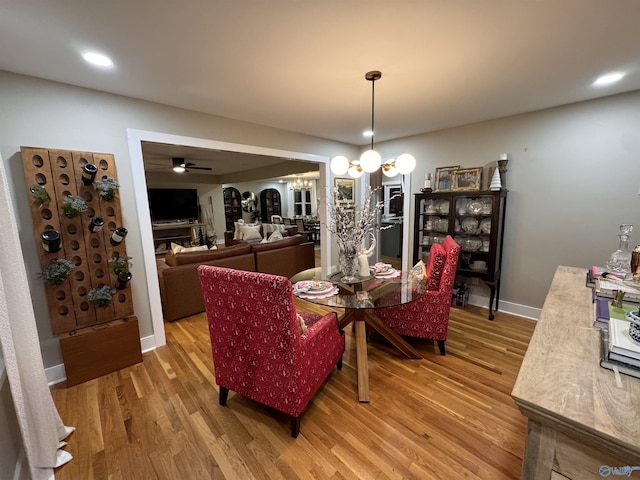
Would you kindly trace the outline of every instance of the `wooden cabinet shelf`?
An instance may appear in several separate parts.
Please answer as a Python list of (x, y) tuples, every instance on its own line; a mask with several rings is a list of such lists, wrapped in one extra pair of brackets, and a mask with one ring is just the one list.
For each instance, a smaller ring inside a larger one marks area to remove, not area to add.
[(442, 243), (446, 235), (452, 236), (461, 247), (461, 254), (458, 262), (457, 273), (462, 276), (478, 278), (490, 287), (489, 319), (494, 319), (493, 306), (498, 309), (502, 256), (502, 251), (507, 190), (470, 192), (466, 191), (426, 193), (416, 194), (415, 199), (414, 241), (414, 263), (421, 259), (425, 260), (433, 243)]
[(154, 243), (154, 247), (157, 254), (165, 253), (170, 247), (170, 242), (178, 243), (182, 245), (187, 246), (195, 237), (193, 229), (205, 225), (197, 222), (191, 223), (185, 222), (183, 223), (177, 223), (157, 224), (152, 226)]

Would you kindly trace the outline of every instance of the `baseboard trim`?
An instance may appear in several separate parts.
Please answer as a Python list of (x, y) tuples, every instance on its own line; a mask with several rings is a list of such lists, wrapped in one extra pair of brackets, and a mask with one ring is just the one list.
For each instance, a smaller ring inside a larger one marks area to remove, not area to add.
[[(51, 386), (66, 381), (66, 373), (64, 369), (64, 364), (62, 363), (51, 367), (45, 368), (45, 375), (49, 386)], [(150, 335), (140, 339), (141, 347), (141, 351), (143, 354), (156, 348), (155, 341), (155, 335)]]
[[(499, 311), (505, 313), (533, 320), (538, 320), (541, 312), (541, 309), (506, 301), (500, 300), (499, 305)], [(471, 294), (469, 298), (469, 304), (484, 308), (489, 308), (489, 298), (481, 295), (475, 295)]]
[(143, 354), (156, 348), (155, 337), (155, 335), (150, 335), (140, 339), (141, 345), (141, 350)]
[(64, 369), (64, 364), (62, 363), (45, 369), (45, 375), (49, 386), (51, 386), (62, 382), (66, 380), (66, 373)]

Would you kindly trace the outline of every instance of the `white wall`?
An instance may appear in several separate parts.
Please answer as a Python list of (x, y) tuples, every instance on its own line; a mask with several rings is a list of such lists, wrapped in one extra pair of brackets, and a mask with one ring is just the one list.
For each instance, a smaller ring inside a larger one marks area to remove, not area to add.
[[(389, 158), (399, 153), (412, 152), (419, 163), (413, 175), (412, 191), (417, 193), (426, 172), (445, 165), (479, 166), (494, 162), (503, 151), (510, 154), (506, 184), (510, 192), (508, 198), (501, 300), (505, 307), (541, 307), (556, 266), (562, 264), (586, 267), (602, 263), (617, 246), (617, 231), (619, 223), (633, 223), (638, 231), (630, 240), (633, 245), (640, 243), (640, 198), (637, 194), (640, 181), (640, 91), (597, 100), (376, 144), (383, 158)], [(43, 285), (37, 277), (39, 270), (24, 177), (19, 151), (21, 145), (114, 153), (117, 163), (123, 205), (134, 204), (126, 128), (131, 128), (302, 152), (331, 157), (341, 153), (355, 159), (359, 149), (347, 145), (293, 133), (13, 74), (0, 71), (0, 133), (0, 149), (11, 183), (41, 342), (45, 366), (57, 365), (61, 361), (57, 340), (51, 333)], [(146, 285), (134, 285), (134, 309), (139, 316), (142, 336), (153, 334)], [(141, 280), (144, 275), (136, 275), (136, 261), (143, 258), (139, 232), (130, 231), (126, 244), (134, 260), (133, 277)], [(124, 208), (125, 225), (138, 225), (135, 208)]]
[[(19, 231), (33, 300), (45, 367), (61, 364), (58, 339), (52, 335), (43, 283), (37, 276), (40, 270), (20, 153), (20, 146), (27, 146), (111, 153), (115, 154), (125, 226), (138, 225), (128, 144), (127, 129), (143, 130), (307, 153), (332, 157), (339, 153), (356, 154), (357, 148), (336, 142), (147, 102), (0, 71), (0, 133), (0, 150), (6, 166), (16, 210)], [(142, 271), (144, 258), (140, 233), (134, 228), (130, 228), (127, 240), (128, 254), (133, 257), (132, 272), (137, 283), (132, 285), (135, 312), (138, 317), (142, 338), (153, 334), (151, 312), (144, 275)]]
[[(557, 265), (568, 265), (588, 268), (594, 264), (603, 265), (608, 257), (618, 246), (617, 230), (621, 223), (631, 223), (637, 228), (630, 241), (632, 247), (640, 243), (640, 91), (411, 137), (376, 145), (383, 158), (406, 152), (412, 152), (418, 161), (414, 174), (413, 193), (418, 193), (426, 172), (435, 172), (436, 167), (454, 165), (472, 167), (495, 163), (500, 153), (507, 152), (510, 157), (506, 179), (508, 191), (501, 298), (506, 309), (518, 310), (520, 305), (541, 308)], [(486, 286), (482, 293), (489, 295)]]

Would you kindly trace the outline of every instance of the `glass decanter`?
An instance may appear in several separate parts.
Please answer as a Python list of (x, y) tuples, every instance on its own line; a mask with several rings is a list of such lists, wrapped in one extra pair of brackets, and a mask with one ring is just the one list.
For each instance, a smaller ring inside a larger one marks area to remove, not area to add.
[(627, 275), (631, 273), (631, 253), (628, 247), (629, 236), (633, 229), (633, 225), (627, 224), (620, 225), (619, 242), (619, 246), (617, 250), (612, 253), (606, 263), (606, 268), (609, 272)]

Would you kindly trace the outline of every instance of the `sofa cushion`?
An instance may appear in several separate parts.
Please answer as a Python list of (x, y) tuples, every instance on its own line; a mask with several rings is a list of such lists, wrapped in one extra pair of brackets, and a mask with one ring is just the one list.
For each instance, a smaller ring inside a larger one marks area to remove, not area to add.
[(239, 224), (239, 237), (241, 240), (250, 241), (254, 240), (261, 241), (262, 239), (261, 230), (259, 224)]
[(251, 251), (255, 253), (270, 250), (278, 249), (283, 247), (297, 245), (303, 243), (306, 239), (301, 235), (296, 235), (273, 242), (267, 243), (250, 244)]
[(283, 233), (279, 231), (274, 231), (274, 232), (270, 234), (267, 240), (268, 243), (271, 243), (276, 241), (283, 240)]
[(276, 231), (280, 231), (283, 235), (284, 236), (287, 229), (285, 225), (281, 224), (263, 223), (262, 226), (262, 232), (265, 237), (272, 233)]
[(175, 266), (193, 263), (202, 263), (220, 259), (244, 254), (251, 252), (251, 245), (247, 243), (243, 242), (239, 244), (229, 247), (219, 249), (203, 251), (187, 252), (175, 254), (172, 252), (168, 252), (165, 258), (166, 263), (171, 266)]
[[(181, 245), (172, 242), (171, 245), (171, 251), (175, 254), (179, 253), (183, 253), (197, 251), (205, 251), (210, 249), (206, 245), (189, 247), (185, 247)], [(214, 245), (213, 249), (217, 248)]]
[(240, 219), (233, 223), (235, 224), (234, 225), (233, 236), (233, 240), (241, 240), (240, 233), (240, 225), (244, 225), (244, 220)]

